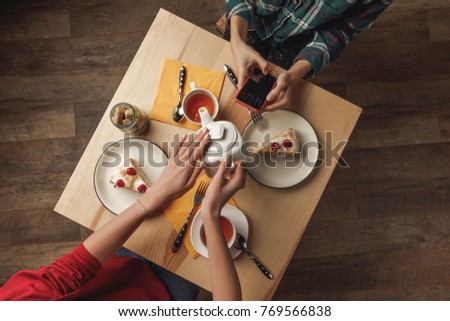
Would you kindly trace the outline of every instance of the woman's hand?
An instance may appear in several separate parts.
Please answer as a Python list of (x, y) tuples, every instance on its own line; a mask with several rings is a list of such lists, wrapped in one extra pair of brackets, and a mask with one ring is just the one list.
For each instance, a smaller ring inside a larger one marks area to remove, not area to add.
[(248, 32), (248, 22), (243, 18), (239, 16), (232, 16), (230, 19), (230, 43), (232, 52), (237, 69), (238, 83), (239, 88), (241, 87), (252, 69), (257, 66), (262, 70), (264, 74), (267, 74), (268, 63), (260, 54), (251, 47), (246, 44)]
[(237, 163), (233, 173), (229, 173), (227, 166), (228, 161), (223, 161), (208, 188), (202, 203), (202, 207), (201, 212), (207, 244), (211, 275), (211, 285), (214, 300), (241, 300), (242, 296), (239, 279), (227, 243), (220, 225), (219, 217), (222, 208), (226, 203), (239, 189), (244, 187), (245, 183), (246, 171), (241, 165), (241, 163)]
[(310, 63), (304, 60), (299, 60), (293, 65), (289, 71), (281, 73), (278, 77), (276, 85), (268, 95), (266, 99), (268, 102), (264, 110), (272, 111), (278, 109), (278, 108), (289, 107), (293, 105), (293, 93), (297, 92), (300, 84), (303, 78), (312, 68)]
[(203, 168), (202, 158), (205, 147), (210, 138), (208, 130), (205, 128), (192, 135), (181, 137), (179, 145), (175, 149), (173, 154), (169, 159), (168, 165), (164, 169), (162, 173), (156, 181), (141, 198), (141, 202), (146, 203), (146, 201), (155, 200), (161, 205), (177, 198), (193, 187), (196, 180)]
[(239, 161), (235, 163), (235, 169), (231, 174), (227, 166), (228, 161), (223, 161), (219, 167), (218, 171), (209, 185), (205, 196), (202, 202), (202, 210), (201, 212), (203, 220), (218, 217), (219, 216), (222, 208), (235, 193), (245, 185), (246, 171)]
[(101, 262), (104, 263), (118, 250), (149, 214), (155, 213), (165, 203), (183, 194), (193, 186), (202, 169), (201, 160), (205, 146), (209, 141), (209, 134), (206, 129), (188, 137), (183, 136), (165, 168), (160, 176), (157, 180), (144, 194), (140, 199), (125, 210), (113, 220), (88, 237), (83, 243), (87, 250)]
[(272, 111), (281, 108), (286, 107), (291, 105), (292, 101), (292, 93), (295, 86), (290, 74), (286, 72), (284, 72), (278, 77), (276, 85), (267, 96), (266, 101), (267, 99), (267, 104), (263, 110)]
[(245, 80), (253, 69), (257, 66), (264, 73), (262, 74), (267, 74), (268, 66), (268, 62), (256, 51), (251, 47), (241, 40), (231, 41), (231, 47), (235, 63), (237, 68), (238, 84), (239, 88), (241, 88)]

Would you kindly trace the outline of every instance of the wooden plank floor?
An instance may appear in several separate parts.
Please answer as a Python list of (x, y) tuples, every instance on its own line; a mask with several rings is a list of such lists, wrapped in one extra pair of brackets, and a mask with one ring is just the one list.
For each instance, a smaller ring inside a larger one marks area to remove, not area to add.
[[(275, 295), (274, 300), (448, 300), (450, 295), (450, 25), (450, 5), (448, 1), (398, 0), (384, 13), (369, 31), (362, 33), (334, 64), (313, 80), (316, 84), (363, 107), (364, 111), (343, 157), (351, 167), (336, 170)], [(89, 234), (87, 230), (52, 211), (55, 205), (111, 98), (160, 7), (164, 8), (214, 33), (215, 23), (224, 12), (224, 0), (149, 1), (105, 0), (27, 0), (19, 1), (8, 0), (0, 2), (0, 196), (0, 285), (15, 272), (48, 264), (63, 253), (72, 249)], [(205, 291), (200, 298), (210, 299)]]

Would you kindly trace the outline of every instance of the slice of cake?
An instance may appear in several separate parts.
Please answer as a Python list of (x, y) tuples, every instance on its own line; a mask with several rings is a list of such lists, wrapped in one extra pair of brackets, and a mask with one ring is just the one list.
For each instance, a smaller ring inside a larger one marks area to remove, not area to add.
[(285, 156), (291, 156), (300, 153), (300, 149), (299, 140), (298, 136), (294, 129), (290, 128), (288, 130), (271, 138), (270, 142), (262, 144), (258, 147), (254, 149), (254, 152), (262, 154), (265, 153), (270, 153)]
[(140, 193), (145, 193), (148, 187), (152, 185), (150, 181), (142, 170), (142, 169), (138, 167), (136, 161), (130, 158), (129, 161), (130, 166), (126, 167), (124, 166), (120, 166), (116, 168), (116, 173), (111, 177), (110, 182), (116, 187), (120, 188), (124, 188), (136, 191)]

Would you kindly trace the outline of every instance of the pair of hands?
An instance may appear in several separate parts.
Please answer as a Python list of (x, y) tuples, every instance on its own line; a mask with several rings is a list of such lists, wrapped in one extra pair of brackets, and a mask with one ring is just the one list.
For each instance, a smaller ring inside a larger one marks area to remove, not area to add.
[[(274, 110), (280, 108), (292, 106), (293, 94), (303, 78), (311, 69), (310, 63), (304, 60), (300, 60), (295, 63), (290, 70), (279, 75), (274, 72), (270, 72), (273, 76), (277, 77), (277, 81), (276, 85), (268, 95), (267, 98), (268, 103), (265, 108), (265, 110), (273, 111)], [(258, 67), (266, 75), (269, 71), (269, 64), (261, 55), (241, 39), (233, 39), (231, 42), (231, 46), (234, 59), (237, 66), (238, 80), (239, 87), (241, 86), (253, 68)]]
[[(181, 196), (193, 187), (204, 166), (202, 159), (205, 147), (210, 142), (209, 131), (205, 128), (192, 135), (181, 137), (179, 144), (174, 151), (162, 173), (153, 186), (144, 194), (143, 198), (157, 198), (159, 204), (165, 204)], [(239, 189), (244, 187), (246, 171), (238, 162), (233, 173), (227, 171), (227, 161), (223, 161), (209, 186), (202, 203), (202, 208), (207, 209), (201, 213), (208, 212), (218, 216), (221, 209), (226, 203)]]

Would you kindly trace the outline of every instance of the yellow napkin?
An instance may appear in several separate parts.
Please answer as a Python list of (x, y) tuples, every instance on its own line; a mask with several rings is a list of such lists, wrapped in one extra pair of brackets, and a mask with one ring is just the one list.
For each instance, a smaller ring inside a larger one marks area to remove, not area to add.
[(169, 59), (165, 59), (152, 109), (150, 113), (150, 118), (177, 126), (188, 128), (196, 131), (200, 126), (191, 123), (185, 118), (178, 123), (172, 121), (172, 114), (173, 108), (178, 104), (179, 82), (179, 74), (181, 66), (185, 65), (186, 71), (186, 78), (183, 93), (183, 97), (191, 91), (190, 84), (193, 80), (199, 88), (204, 88), (209, 90), (219, 99), (224, 79), (226, 73)]
[[(192, 188), (181, 197), (171, 202), (168, 206), (163, 209), (165, 215), (169, 221), (176, 231), (177, 234), (184, 223), (187, 216), (193, 205), (194, 195), (198, 187), (203, 180), (209, 183), (212, 179), (205, 174), (202, 174), (197, 180), (193, 188)], [(197, 251), (194, 248), (190, 240), (190, 236), (191, 226), (194, 216), (191, 219), (191, 220), (185, 235), (183, 239), (183, 243), (187, 248), (189, 252), (193, 258), (197, 258), (199, 255)], [(227, 203), (233, 206), (237, 207), (236, 203), (232, 199)], [(194, 212), (194, 214), (201, 208), (201, 203)]]

